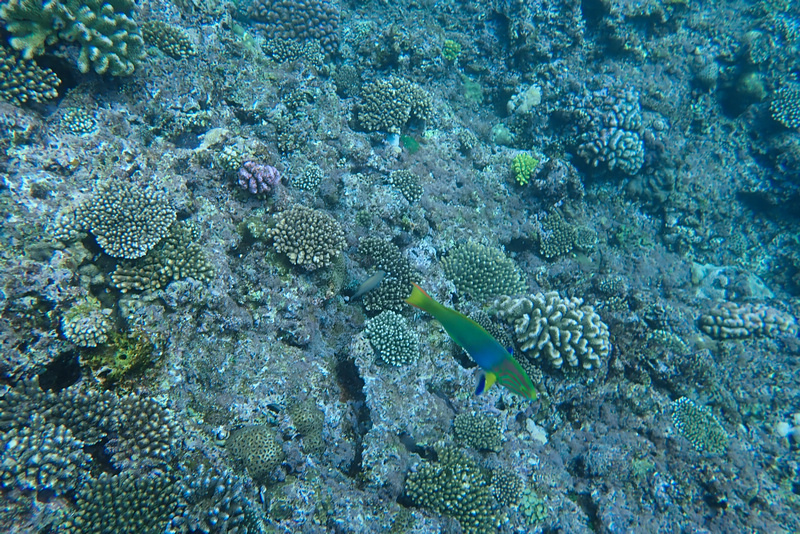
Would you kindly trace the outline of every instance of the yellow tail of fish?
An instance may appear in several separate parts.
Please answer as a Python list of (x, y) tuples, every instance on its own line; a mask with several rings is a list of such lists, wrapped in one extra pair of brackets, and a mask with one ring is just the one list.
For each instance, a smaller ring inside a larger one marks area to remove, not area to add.
[(421, 309), (435, 316), (436, 306), (437, 302), (416, 284), (413, 284), (413, 288), (410, 296), (405, 299), (405, 302), (411, 305)]

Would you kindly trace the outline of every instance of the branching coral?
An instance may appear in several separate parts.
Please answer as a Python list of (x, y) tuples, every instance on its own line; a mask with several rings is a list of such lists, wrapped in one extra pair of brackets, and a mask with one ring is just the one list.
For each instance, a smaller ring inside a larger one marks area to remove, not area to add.
[(494, 302), (498, 317), (513, 325), (516, 340), (520, 345), (520, 350), (534, 360), (544, 356), (553, 367), (560, 368), (565, 361), (569, 366), (587, 369), (600, 367), (611, 351), (608, 328), (591, 306), (583, 305), (582, 299), (574, 298), (562, 298), (556, 291), (519, 298), (503, 297)]

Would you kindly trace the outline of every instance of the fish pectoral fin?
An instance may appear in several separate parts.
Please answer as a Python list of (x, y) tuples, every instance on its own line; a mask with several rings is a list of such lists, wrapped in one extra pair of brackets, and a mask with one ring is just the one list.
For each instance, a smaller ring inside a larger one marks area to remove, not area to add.
[(487, 372), (480, 375), (478, 382), (475, 394), (480, 395), (489, 389), (495, 383), (497, 379), (497, 375), (495, 373)]

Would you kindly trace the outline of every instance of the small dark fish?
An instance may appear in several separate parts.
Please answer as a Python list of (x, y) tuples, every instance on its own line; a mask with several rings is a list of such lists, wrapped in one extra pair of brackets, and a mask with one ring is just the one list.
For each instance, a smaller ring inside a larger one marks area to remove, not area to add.
[(386, 276), (386, 272), (382, 270), (378, 270), (371, 276), (361, 284), (353, 296), (348, 299), (351, 302), (359, 298), (368, 292), (378, 287)]

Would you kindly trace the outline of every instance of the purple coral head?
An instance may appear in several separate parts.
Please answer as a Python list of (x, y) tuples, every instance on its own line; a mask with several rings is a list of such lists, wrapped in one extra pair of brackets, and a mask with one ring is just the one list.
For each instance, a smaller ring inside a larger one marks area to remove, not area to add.
[(276, 168), (269, 165), (261, 164), (250, 161), (246, 161), (239, 170), (238, 175), (238, 183), (242, 188), (247, 190), (252, 194), (271, 194), (282, 179), (280, 173)]

